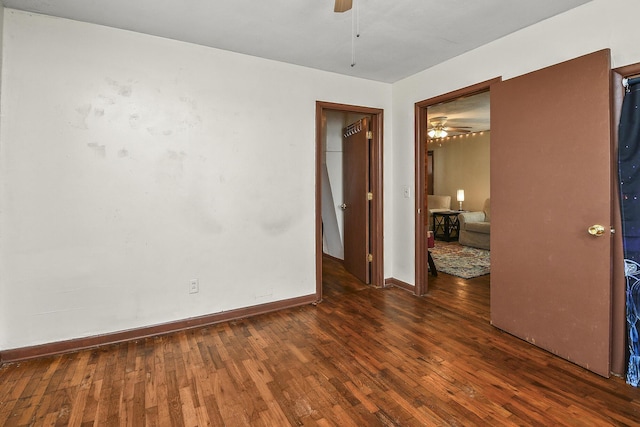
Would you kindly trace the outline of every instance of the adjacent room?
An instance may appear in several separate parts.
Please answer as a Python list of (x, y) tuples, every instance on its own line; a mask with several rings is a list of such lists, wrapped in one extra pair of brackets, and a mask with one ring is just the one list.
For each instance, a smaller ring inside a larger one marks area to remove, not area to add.
[(427, 153), (425, 168), (427, 172), (424, 188), (426, 192), (426, 225), (431, 233), (427, 234), (429, 251), (433, 258), (437, 270), (467, 279), (490, 273), (490, 91), (459, 98), (427, 107)]

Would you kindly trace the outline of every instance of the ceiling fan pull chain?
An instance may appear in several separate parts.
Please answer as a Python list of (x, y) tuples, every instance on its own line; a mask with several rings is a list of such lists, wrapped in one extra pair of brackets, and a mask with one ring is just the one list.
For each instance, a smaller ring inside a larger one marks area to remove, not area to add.
[(352, 56), (351, 67), (354, 67), (356, 64), (355, 40), (360, 37), (359, 26), (359, 14), (358, 1), (354, 0), (355, 6), (352, 12), (352, 35), (351, 39), (352, 51)]
[(355, 7), (355, 11), (356, 31), (356, 37), (358, 38), (360, 37), (359, 22), (359, 4), (358, 0), (354, 0)]
[[(352, 19), (351, 44), (352, 52), (351, 67), (353, 67), (356, 65), (355, 50), (355, 33), (356, 21), (356, 17), (355, 13), (352, 12)], [(357, 1), (356, 3), (356, 9), (357, 7)]]

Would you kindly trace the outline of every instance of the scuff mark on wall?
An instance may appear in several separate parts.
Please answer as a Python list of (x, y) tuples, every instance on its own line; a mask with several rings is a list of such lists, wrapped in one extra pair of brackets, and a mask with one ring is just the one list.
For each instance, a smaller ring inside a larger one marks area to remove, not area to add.
[(121, 158), (127, 157), (129, 154), (128, 150), (124, 149), (120, 149), (117, 154), (118, 157)]
[(167, 150), (158, 161), (157, 176), (158, 181), (175, 185), (182, 182), (184, 170), (183, 162), (187, 155), (184, 151)]
[(197, 102), (193, 99), (185, 96), (181, 96), (180, 99), (180, 101), (186, 104), (190, 107), (190, 109), (194, 111), (197, 110)]
[(115, 104), (115, 100), (113, 98), (103, 95), (99, 95), (98, 98), (101, 101), (105, 104), (107, 105), (111, 105)]
[(88, 129), (87, 121), (87, 117), (88, 117), (92, 109), (92, 104), (84, 104), (75, 109), (78, 114), (78, 119), (77, 123), (71, 125), (74, 127), (82, 129)]
[(291, 213), (287, 212), (287, 207), (283, 205), (281, 211), (264, 211), (260, 214), (259, 223), (261, 228), (268, 234), (273, 236), (286, 233), (297, 221), (296, 216)]
[(107, 125), (126, 128), (135, 131), (144, 130), (149, 135), (156, 137), (171, 137), (187, 133), (202, 125), (203, 119), (198, 113), (198, 104), (196, 100), (185, 94), (170, 96), (163, 93), (159, 88), (145, 86), (135, 87), (137, 82), (131, 79), (124, 83), (109, 77), (104, 77), (102, 83), (98, 83), (99, 91), (90, 103), (80, 105), (75, 111), (76, 115), (71, 122), (72, 127), (85, 130), (102, 129)]
[(167, 153), (168, 157), (173, 160), (176, 160), (182, 162), (182, 160), (186, 157), (186, 153), (184, 151), (180, 151), (179, 153), (173, 150), (168, 150)]
[(88, 143), (87, 146), (93, 150), (95, 154), (101, 157), (106, 157), (106, 149), (105, 145), (100, 145), (96, 143)]
[(129, 97), (131, 96), (133, 91), (132, 86), (131, 84), (122, 84), (115, 80), (110, 78), (105, 78), (106, 82), (112, 87), (116, 90), (117, 94), (124, 97)]
[(135, 113), (129, 116), (129, 124), (132, 129), (134, 129), (134, 130), (139, 128), (140, 118), (139, 114)]

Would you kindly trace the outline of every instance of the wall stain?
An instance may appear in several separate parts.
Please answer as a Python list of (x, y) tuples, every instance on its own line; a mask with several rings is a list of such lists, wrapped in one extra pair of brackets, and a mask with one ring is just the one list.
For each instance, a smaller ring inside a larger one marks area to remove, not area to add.
[(132, 129), (138, 129), (139, 125), (140, 116), (138, 114), (134, 113), (129, 116), (129, 124)]
[(184, 171), (184, 167), (183, 162), (187, 155), (184, 151), (165, 150), (167, 151), (158, 159), (157, 168), (157, 177), (158, 181), (163, 183), (163, 185), (181, 185)]
[(280, 218), (270, 218), (272, 219), (263, 218), (261, 222), (261, 228), (268, 234), (273, 236), (283, 234), (292, 226), (293, 221), (290, 216), (284, 216)]
[(128, 84), (122, 84), (115, 80), (110, 78), (105, 78), (106, 82), (113, 88), (115, 89), (117, 94), (124, 97), (129, 97), (131, 96), (133, 91), (132, 89), (132, 85)]
[[(156, 137), (172, 137), (202, 126), (203, 118), (198, 113), (198, 103), (196, 99), (183, 95), (170, 99), (166, 96), (158, 101), (158, 105), (148, 106), (145, 99), (137, 100), (136, 104), (130, 105), (131, 101), (121, 102), (126, 98), (137, 97), (133, 86), (138, 83), (130, 78), (124, 83), (109, 77), (104, 77), (107, 87), (106, 93), (98, 93), (93, 104), (89, 103), (79, 106), (75, 110), (78, 114), (70, 124), (73, 127), (87, 130), (100, 119), (106, 119), (107, 124), (124, 125), (133, 130), (144, 130), (150, 135)], [(158, 93), (162, 93), (161, 89), (155, 88)], [(137, 111), (140, 107), (141, 111)]]
[(117, 156), (120, 158), (128, 157), (129, 153), (128, 150), (124, 149), (120, 149), (117, 153)]
[(106, 157), (106, 149), (105, 145), (100, 145), (96, 143), (88, 143), (87, 146), (94, 151), (94, 153), (98, 156), (102, 157)]
[(79, 115), (79, 122), (75, 125), (73, 126), (75, 127), (83, 129), (88, 129), (87, 121), (87, 117), (88, 117), (92, 109), (92, 105), (90, 104), (84, 104), (80, 106), (75, 110)]
[(180, 151), (179, 153), (173, 150), (167, 150), (167, 154), (170, 159), (173, 160), (181, 161), (186, 157), (186, 153), (184, 151)]
[(98, 95), (98, 97), (103, 103), (107, 105), (111, 105), (115, 104), (115, 100), (111, 97), (103, 95)]
[(159, 128), (155, 127), (148, 127), (146, 130), (150, 135), (155, 136), (161, 135), (164, 136), (170, 136), (173, 134), (173, 130), (169, 129), (161, 130)]

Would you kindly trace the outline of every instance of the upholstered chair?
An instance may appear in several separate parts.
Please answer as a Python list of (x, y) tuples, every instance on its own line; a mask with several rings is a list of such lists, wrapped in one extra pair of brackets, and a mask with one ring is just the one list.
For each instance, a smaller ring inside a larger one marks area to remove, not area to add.
[(490, 199), (486, 199), (482, 211), (460, 213), (458, 217), (459, 219), (459, 243), (463, 245), (484, 249), (490, 249), (490, 224), (491, 218)]

